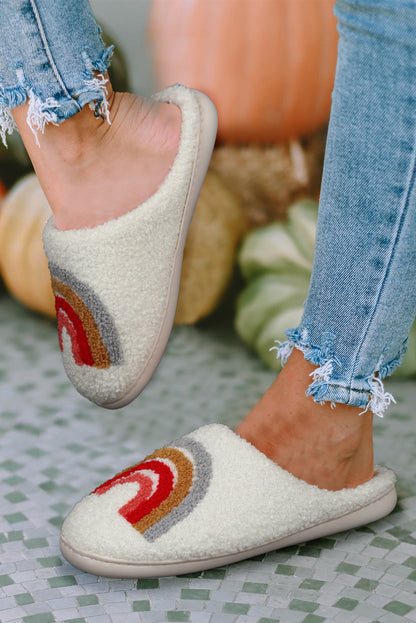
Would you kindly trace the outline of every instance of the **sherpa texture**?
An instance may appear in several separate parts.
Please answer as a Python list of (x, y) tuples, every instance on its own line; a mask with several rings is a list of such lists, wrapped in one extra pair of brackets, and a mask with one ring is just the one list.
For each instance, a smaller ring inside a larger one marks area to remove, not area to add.
[(43, 236), (45, 251), (50, 263), (65, 270), (94, 294), (111, 316), (117, 332), (121, 363), (99, 368), (89, 365), (79, 365), (74, 357), (71, 340), (67, 327), (62, 326), (61, 337), (64, 367), (73, 384), (82, 395), (99, 404), (119, 400), (134, 384), (152, 355), (165, 316), (172, 284), (173, 267), (178, 253), (183, 252), (180, 247), (181, 231), (184, 226), (184, 207), (195, 161), (198, 153), (201, 118), (196, 92), (176, 84), (153, 97), (159, 101), (174, 103), (180, 107), (182, 114), (182, 124), (178, 153), (169, 173), (156, 193), (136, 209), (122, 216), (91, 229), (62, 231), (57, 229), (52, 218), (46, 224)]
[[(298, 479), (274, 463), (250, 444), (222, 425), (210, 424), (172, 444), (188, 456), (198, 474), (198, 465), (191, 444), (202, 447), (209, 459), (201, 457), (205, 482), (196, 502), (180, 510), (180, 517), (167, 528), (162, 526), (154, 538), (146, 538), (146, 532), (137, 530), (119, 511), (140, 494), (139, 482), (118, 483), (100, 494), (93, 493), (76, 505), (63, 524), (62, 535), (66, 543), (87, 556), (100, 557), (115, 561), (143, 562), (178, 561), (223, 555), (242, 551), (265, 544), (366, 505), (391, 489), (395, 481), (394, 473), (390, 469), (378, 467), (375, 476), (369, 481), (355, 488), (336, 491), (324, 490)], [(157, 521), (151, 529), (157, 529)]]

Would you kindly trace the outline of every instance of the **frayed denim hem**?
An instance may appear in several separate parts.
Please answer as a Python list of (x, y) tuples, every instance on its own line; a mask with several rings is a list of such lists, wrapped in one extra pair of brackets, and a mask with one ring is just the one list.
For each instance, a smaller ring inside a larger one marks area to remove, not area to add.
[(72, 95), (62, 92), (62, 96), (59, 100), (53, 97), (43, 98), (36, 93), (36, 87), (28, 83), (21, 68), (16, 69), (16, 75), (20, 84), (13, 88), (0, 88), (0, 136), (3, 143), (7, 148), (7, 136), (12, 134), (16, 127), (11, 111), (14, 108), (28, 101), (27, 122), (35, 137), (39, 147), (38, 132), (43, 133), (47, 124), (58, 125), (80, 111), (87, 103), (96, 117), (100, 117), (110, 123), (109, 108), (107, 97), (107, 80), (104, 75), (108, 68), (115, 46), (109, 46), (104, 51), (100, 59), (93, 62), (83, 53), (85, 68), (81, 86)]
[(396, 402), (391, 393), (385, 391), (382, 379), (389, 375), (400, 365), (402, 357), (406, 350), (406, 343), (404, 343), (397, 357), (393, 360), (383, 365), (379, 365), (372, 375), (359, 381), (362, 386), (356, 389), (343, 384), (337, 377), (336, 371), (341, 372), (341, 363), (334, 353), (332, 347), (335, 336), (329, 333), (324, 334), (324, 342), (321, 348), (309, 345), (308, 336), (308, 329), (304, 327), (303, 329), (290, 329), (285, 332), (289, 340), (284, 342), (276, 341), (276, 345), (269, 350), (277, 350), (276, 355), (284, 366), (295, 347), (303, 353), (305, 359), (318, 367), (310, 375), (313, 381), (306, 391), (306, 395), (311, 396), (319, 405), (329, 401), (334, 408), (336, 402), (364, 408), (363, 412), (372, 411), (377, 417), (383, 417), (386, 410), (392, 402)]

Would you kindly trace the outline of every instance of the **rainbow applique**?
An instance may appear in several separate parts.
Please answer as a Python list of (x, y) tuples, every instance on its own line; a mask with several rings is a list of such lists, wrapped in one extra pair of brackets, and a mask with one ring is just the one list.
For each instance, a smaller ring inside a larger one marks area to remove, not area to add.
[(68, 271), (50, 263), (49, 268), (51, 275), (52, 288), (55, 295), (55, 305), (57, 317), (60, 348), (64, 351), (63, 334), (64, 329), (70, 338), (73, 357), (76, 364), (80, 366), (84, 365), (102, 369), (122, 363), (122, 354), (117, 332), (113, 320), (100, 299), (88, 285), (78, 279)]
[(140, 485), (137, 494), (117, 512), (151, 543), (188, 515), (205, 496), (212, 474), (212, 464), (210, 456), (203, 446), (197, 441), (184, 437), (175, 444), (156, 451), (142, 462), (123, 471), (94, 490), (93, 494), (102, 495), (115, 486), (133, 482)]

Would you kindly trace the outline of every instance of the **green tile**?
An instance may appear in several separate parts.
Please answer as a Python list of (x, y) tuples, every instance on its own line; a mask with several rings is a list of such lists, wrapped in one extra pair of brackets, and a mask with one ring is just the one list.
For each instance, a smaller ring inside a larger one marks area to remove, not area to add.
[(248, 611), (249, 611), (250, 605), (249, 604), (237, 603), (225, 603), (222, 611), (224, 614), (247, 615)]
[(34, 615), (27, 616), (23, 617), (23, 622), (26, 623), (54, 623), (55, 619), (53, 615), (49, 612), (44, 612), (46, 613), (41, 613)]
[(70, 505), (65, 502), (61, 502), (51, 505), (51, 509), (52, 509), (58, 513), (65, 513), (70, 509)]
[(354, 600), (349, 598), (340, 598), (334, 605), (334, 607), (336, 607), (340, 609), (351, 611), (355, 609), (359, 602), (358, 600)]
[(28, 498), (23, 494), (20, 492), (16, 491), (8, 494), (4, 496), (8, 501), (14, 504), (15, 503), (26, 501)]
[(413, 557), (409, 557), (406, 561), (405, 560), (402, 564), (411, 568), (416, 569), (416, 557), (412, 556)]
[(38, 558), (37, 561), (43, 568), (62, 566), (63, 563), (61, 558), (58, 556), (54, 556), (50, 557)]
[(16, 387), (16, 389), (20, 392), (25, 393), (32, 390), (36, 388), (36, 384), (32, 383), (24, 383)]
[(22, 594), (17, 594), (14, 596), (16, 601), (17, 605), (22, 606), (34, 603), (34, 599), (30, 593), (20, 593)]
[[(65, 418), (58, 418), (53, 421), (53, 425), (59, 427), (65, 427), (67, 428), (69, 424), (67, 419)], [(89, 455), (90, 457), (90, 452)]]
[(46, 481), (38, 485), (40, 487), (39, 488), (48, 493), (49, 492), (53, 492), (57, 490), (58, 489), (58, 485), (53, 481)]
[(278, 550), (276, 553), (276, 559), (278, 560), (282, 559), (282, 562), (286, 561), (293, 556), (297, 554), (298, 554), (300, 548), (296, 545), (297, 546), (292, 546), (286, 547), (282, 550)]
[(411, 521), (407, 521), (404, 525), (406, 528), (410, 533), (416, 531), (416, 520), (409, 520)]
[(225, 578), (226, 574), (226, 570), (224, 569), (212, 569), (204, 572), (202, 576), (205, 579), (214, 579), (221, 580)]
[(136, 587), (138, 588), (136, 589), (155, 589), (159, 588), (159, 580), (157, 579), (138, 579)]
[(394, 549), (399, 544), (398, 541), (394, 541), (390, 539), (387, 539), (383, 537), (375, 537), (370, 543), (370, 545), (383, 549), (390, 550)]
[(190, 613), (185, 611), (168, 611), (167, 613), (166, 611), (167, 621), (170, 622), (186, 622), (190, 620)]
[(296, 567), (290, 565), (280, 564), (279, 564), (275, 570), (275, 574), (290, 576), (294, 575), (296, 570)]
[(16, 430), (25, 432), (31, 434), (35, 436), (39, 436), (42, 432), (41, 428), (38, 427), (30, 424), (24, 423), (19, 423), (13, 428)]
[(85, 451), (85, 447), (79, 444), (75, 443), (70, 443), (72, 444), (68, 444), (65, 448), (76, 454), (77, 454), (81, 453)]
[(336, 568), (336, 572), (343, 573), (351, 575), (355, 575), (360, 569), (361, 568), (357, 565), (352, 564), (344, 562), (340, 562)]
[(295, 599), (291, 601), (289, 605), (289, 609), (292, 610), (300, 611), (308, 613), (312, 613), (319, 607), (318, 604), (312, 602), (296, 599)]
[(304, 556), (306, 557), (319, 558), (321, 555), (321, 549), (312, 545), (308, 544), (304, 546), (299, 548), (298, 555)]
[[(376, 534), (376, 531), (368, 526), (361, 526), (354, 529), (356, 532), (368, 534)], [(394, 512), (394, 510), (393, 510), (391, 514), (395, 513)]]
[(135, 600), (137, 601), (133, 601), (132, 606), (134, 612), (137, 612), (150, 611), (150, 601), (148, 600)]
[(2, 411), (0, 411), (0, 416), (5, 419), (7, 419), (13, 421), (18, 417), (18, 413), (14, 411), (6, 410)]
[(42, 415), (52, 415), (57, 413), (58, 412), (58, 408), (50, 405), (40, 405), (39, 408), (39, 414)]
[(77, 601), (80, 607), (81, 606), (86, 606), (95, 605), (99, 603), (98, 597), (95, 595), (82, 595), (77, 597)]
[(336, 539), (324, 538), (314, 539), (314, 546), (319, 548), (328, 549), (333, 549), (336, 544)]
[(356, 583), (354, 587), (360, 589), (372, 592), (378, 587), (379, 583), (378, 581), (372, 580), (365, 578), (360, 578), (360, 580)]
[(14, 582), (10, 577), (9, 575), (0, 575), (0, 587), (2, 587), (14, 584)]
[(22, 467), (22, 465), (12, 460), (7, 460), (0, 463), (0, 469), (3, 469), (10, 472), (14, 472), (18, 470)]
[(3, 544), (7, 542), (8, 541), (7, 537), (4, 533), (0, 533), (0, 544)]
[(324, 619), (326, 618), (316, 615), (312, 614), (308, 614), (303, 620), (302, 623), (321, 623), (326, 620)]
[(403, 543), (408, 543), (413, 545), (416, 544), (416, 538), (413, 537), (409, 535), (404, 535), (398, 540)]
[(44, 469), (40, 472), (49, 478), (56, 478), (61, 472), (61, 470), (56, 467), (52, 466), (53, 467), (47, 467)]
[(86, 623), (86, 622), (85, 618), (76, 618), (74, 619), (68, 619), (63, 622), (65, 623)]
[(48, 547), (48, 542), (45, 538), (41, 537), (37, 538), (29, 539), (23, 541), (24, 544), (26, 548), (31, 549), (44, 548)]
[(50, 467), (41, 471), (41, 473), (48, 477), (49, 479), (53, 479), (54, 478), (60, 474), (60, 470), (58, 468), (54, 467)]
[(20, 522), (27, 521), (27, 517), (22, 513), (20, 512), (16, 512), (18, 513), (9, 514), (4, 516), (7, 522), (11, 524)]
[(210, 600), (210, 590), (204, 589), (181, 589), (181, 599), (198, 600)]
[(266, 593), (268, 588), (268, 584), (263, 583), (245, 582), (242, 589), (243, 592), (260, 594), (264, 594)]
[(23, 541), (24, 540), (24, 536), (23, 531), (19, 530), (17, 531), (12, 531), (8, 532), (7, 536), (9, 542)]
[(21, 477), (17, 475), (15, 475), (4, 479), (3, 482), (9, 486), (14, 487), (21, 484), (25, 482), (25, 480)]
[(308, 578), (303, 581), (299, 587), (300, 588), (308, 590), (320, 590), (325, 583), (324, 581), (315, 580), (315, 579)]
[(47, 580), (51, 588), (58, 588), (68, 586), (76, 585), (77, 583), (75, 577), (71, 575), (66, 575), (68, 576), (61, 576), (50, 578)]
[(388, 532), (388, 533), (402, 541), (403, 537), (407, 537), (410, 535), (410, 531), (405, 529), (405, 528), (398, 526), (397, 526), (386, 531)]
[(35, 448), (31, 448), (25, 451), (26, 454), (35, 458), (39, 458), (47, 454), (45, 451), (40, 449), (41, 448), (33, 447)]
[(280, 620), (278, 619), (274, 619), (266, 617), (262, 617), (256, 622), (259, 623), (279, 623)]
[(59, 529), (61, 528), (64, 520), (64, 517), (60, 516), (56, 516), (49, 519), (48, 518), (48, 522), (54, 526)]
[(416, 570), (415, 570), (411, 572), (407, 579), (414, 581), (416, 581)]
[(404, 616), (412, 610), (413, 610), (413, 608), (407, 604), (404, 603), (399, 601), (391, 601), (382, 608), (384, 609), (395, 614), (399, 616)]

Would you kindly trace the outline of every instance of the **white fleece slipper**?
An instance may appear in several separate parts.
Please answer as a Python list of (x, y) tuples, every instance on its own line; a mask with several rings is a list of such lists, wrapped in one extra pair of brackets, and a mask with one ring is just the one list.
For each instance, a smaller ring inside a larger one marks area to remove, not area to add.
[(173, 323), (178, 295), (183, 253), (187, 233), (208, 166), (216, 137), (217, 115), (213, 102), (201, 92), (177, 84), (153, 96), (154, 100), (176, 104), (181, 110), (182, 122), (178, 153), (169, 173), (155, 194), (131, 212), (91, 229), (62, 231), (57, 229), (52, 217), (44, 228), (44, 246), (48, 259), (56, 302), (59, 336), (65, 370), (77, 390), (92, 401), (107, 408), (119, 408), (131, 402), (141, 391), (153, 375), (165, 349)]
[(158, 577), (196, 572), (238, 561), (277, 549), (359, 526), (379, 519), (390, 513), (396, 504), (395, 474), (387, 468), (377, 466), (375, 475), (371, 480), (352, 489), (329, 491), (306, 483), (281, 468), (224, 425), (212, 424), (201, 428), (154, 453), (142, 462), (125, 470), (99, 487), (75, 506), (62, 525), (61, 550), (66, 559), (76, 567), (94, 574), (113, 577)]

